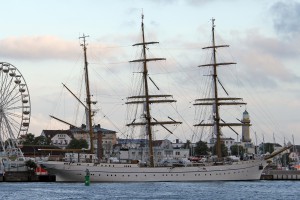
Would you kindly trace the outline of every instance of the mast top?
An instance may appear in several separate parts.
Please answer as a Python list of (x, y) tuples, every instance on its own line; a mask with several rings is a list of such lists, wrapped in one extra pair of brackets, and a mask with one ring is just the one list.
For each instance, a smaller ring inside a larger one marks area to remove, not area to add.
[(214, 25), (215, 19), (213, 18), (211, 19), (212, 23), (212, 27), (214, 30), (215, 25), (215, 23)]
[(88, 35), (83, 34), (83, 35), (79, 37), (79, 39), (83, 39), (83, 43), (80, 44), (81, 47), (82, 45), (85, 49), (86, 45), (87, 47), (86, 40), (85, 38), (90, 36)]

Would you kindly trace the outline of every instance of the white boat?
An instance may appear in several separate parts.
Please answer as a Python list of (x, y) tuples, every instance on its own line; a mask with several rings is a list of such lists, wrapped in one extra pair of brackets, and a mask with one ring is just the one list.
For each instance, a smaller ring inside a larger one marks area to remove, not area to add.
[[(128, 126), (144, 126), (147, 133), (149, 144), (149, 154), (148, 165), (144, 165), (138, 163), (134, 164), (118, 163), (93, 163), (49, 161), (42, 163), (50, 173), (56, 175), (56, 181), (75, 182), (84, 182), (85, 176), (89, 173), (91, 182), (145, 182), (172, 181), (176, 182), (181, 181), (227, 181), (250, 180), (259, 180), (264, 169), (267, 165), (267, 160), (262, 157), (256, 157), (250, 160), (233, 162), (226, 162), (221, 157), (221, 148), (217, 148), (218, 162), (191, 163), (175, 164), (165, 167), (157, 166), (153, 157), (152, 133), (151, 126), (158, 125), (163, 126), (169, 124), (178, 124), (182, 123), (172, 119), (172, 121), (164, 121), (160, 122), (151, 116), (150, 110), (150, 104), (161, 103), (174, 102), (174, 100), (168, 100), (169, 95), (150, 95), (148, 89), (148, 72), (147, 63), (151, 61), (164, 60), (164, 58), (147, 58), (146, 53), (147, 45), (154, 44), (158, 42), (146, 42), (144, 35), (144, 25), (142, 16), (142, 42), (136, 44), (133, 46), (142, 46), (142, 59), (130, 61), (143, 63), (143, 71), (139, 74), (143, 74), (143, 89), (144, 93), (141, 95), (133, 96), (128, 98), (128, 104), (140, 104), (144, 105), (144, 118), (140, 121), (134, 119)], [(197, 99), (195, 105), (212, 105), (214, 114), (213, 122), (209, 124), (201, 123), (194, 126), (209, 126), (214, 127), (215, 134), (217, 138), (217, 145), (221, 146), (220, 137), (220, 127), (225, 126), (239, 126), (244, 125), (241, 123), (222, 123), (219, 116), (219, 105), (226, 105), (225, 101), (234, 100), (235, 103), (228, 102), (229, 105), (240, 104), (236, 103), (239, 98), (222, 98), (218, 97), (217, 88), (217, 66), (234, 63), (216, 63), (216, 48), (226, 47), (228, 45), (216, 45), (214, 38), (214, 18), (212, 24), (213, 41), (212, 46), (205, 48), (213, 50), (213, 64), (203, 65), (200, 67), (212, 67), (214, 71), (212, 75), (214, 85), (213, 98), (203, 99)], [(88, 93), (86, 106), (90, 111), (89, 97)], [(85, 68), (87, 74), (87, 62), (85, 59)], [(93, 142), (89, 142), (93, 151)], [(84, 42), (84, 54), (86, 48)], [(92, 134), (92, 128), (90, 128), (90, 134)], [(90, 126), (92, 124), (87, 122)]]

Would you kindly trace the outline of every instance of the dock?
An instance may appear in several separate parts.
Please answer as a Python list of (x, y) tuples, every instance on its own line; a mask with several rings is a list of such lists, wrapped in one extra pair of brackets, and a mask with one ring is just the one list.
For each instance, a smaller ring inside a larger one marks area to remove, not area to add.
[(298, 170), (265, 170), (263, 174), (261, 176), (261, 180), (300, 180), (300, 171)]
[(21, 171), (23, 172), (17, 171), (14, 171), (10, 172), (5, 172), (5, 174), (1, 176), (0, 177), (0, 182), (55, 182), (56, 180), (56, 176), (54, 175), (37, 175), (32, 173), (28, 171)]

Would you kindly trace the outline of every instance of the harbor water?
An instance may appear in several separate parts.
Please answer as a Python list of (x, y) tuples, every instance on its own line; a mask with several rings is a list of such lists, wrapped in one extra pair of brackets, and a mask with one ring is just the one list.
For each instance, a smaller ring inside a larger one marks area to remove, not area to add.
[(199, 199), (268, 199), (299, 199), (300, 195), (300, 181), (247, 181), (223, 182), (175, 182), (135, 183), (91, 183), (90, 186), (85, 186), (84, 182), (80, 183), (58, 183), (54, 182), (50, 183), (33, 182), (27, 183), (12, 183), (4, 182), (0, 183), (0, 199), (11, 200), (72, 200), (87, 199), (91, 200), (106, 199), (138, 199), (188, 199), (192, 200)]

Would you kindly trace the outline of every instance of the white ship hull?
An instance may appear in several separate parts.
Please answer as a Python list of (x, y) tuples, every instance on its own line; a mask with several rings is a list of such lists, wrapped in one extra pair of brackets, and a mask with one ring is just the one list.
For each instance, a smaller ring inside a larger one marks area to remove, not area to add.
[(245, 161), (235, 162), (229, 165), (205, 166), (174, 167), (157, 167), (153, 168), (145, 167), (139, 167), (138, 164), (101, 163), (100, 164), (86, 163), (74, 163), (50, 161), (43, 163), (43, 164), (51, 174), (56, 175), (56, 181), (69, 182), (84, 182), (86, 174), (86, 169), (88, 169), (90, 173), (90, 181), (93, 182), (158, 182), (171, 181), (175, 182), (182, 181), (228, 181), (251, 180), (259, 180), (263, 170), (267, 164), (265, 160), (251, 160)]

